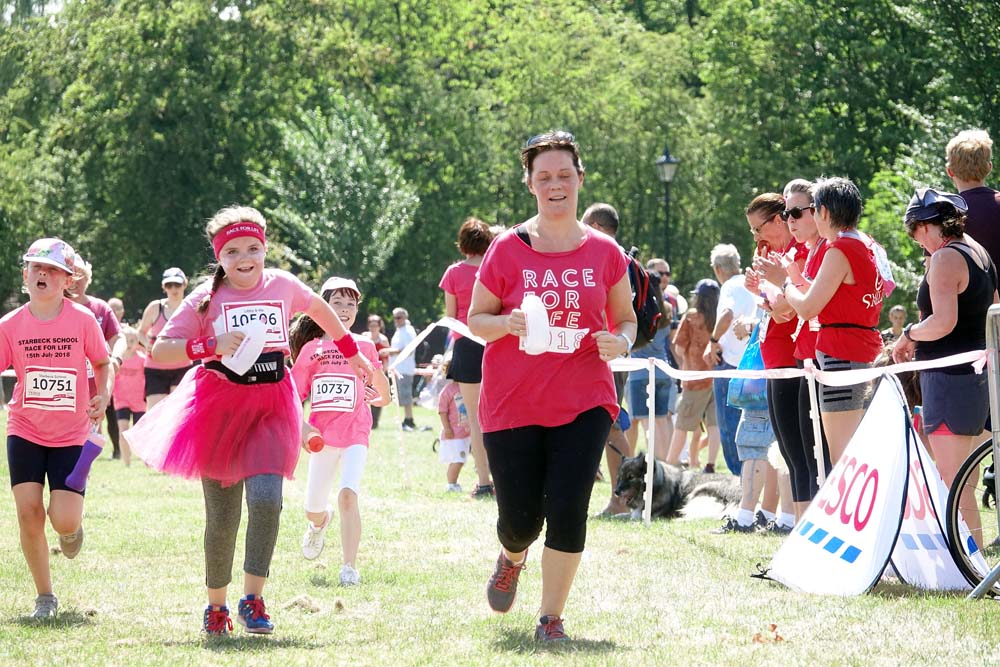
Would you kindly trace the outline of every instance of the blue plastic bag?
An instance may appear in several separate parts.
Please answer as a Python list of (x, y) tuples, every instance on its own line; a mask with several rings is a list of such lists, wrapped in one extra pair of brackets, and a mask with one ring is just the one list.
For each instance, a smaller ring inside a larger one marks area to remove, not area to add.
[[(729, 384), (727, 402), (730, 407), (746, 410), (767, 410), (766, 378), (754, 379), (732, 378)], [(764, 370), (764, 365), (760, 345), (758, 324), (754, 328), (747, 346), (737, 368), (739, 370)]]

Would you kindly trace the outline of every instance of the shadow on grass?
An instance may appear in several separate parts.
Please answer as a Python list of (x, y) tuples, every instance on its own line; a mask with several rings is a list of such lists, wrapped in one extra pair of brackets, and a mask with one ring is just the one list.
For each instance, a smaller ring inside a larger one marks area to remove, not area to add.
[(500, 629), (500, 635), (494, 640), (493, 645), (497, 651), (521, 654), (552, 653), (609, 653), (620, 650), (619, 646), (611, 641), (603, 640), (571, 639), (570, 641), (545, 644), (535, 641), (533, 635), (533, 631), (527, 632), (511, 628)]
[(327, 588), (335, 586), (339, 586), (339, 579), (332, 579), (325, 575), (315, 574), (310, 577), (310, 583), (314, 586), (323, 588)]
[(95, 624), (92, 616), (76, 610), (66, 610), (59, 612), (55, 618), (39, 619), (33, 618), (29, 615), (18, 616), (11, 619), (11, 623), (24, 627), (60, 629), (88, 626)]
[(273, 638), (261, 635), (257, 636), (246, 634), (232, 634), (227, 636), (208, 636), (202, 635), (187, 641), (171, 641), (163, 642), (163, 646), (193, 647), (201, 647), (207, 650), (220, 653), (239, 652), (250, 650), (259, 651), (281, 650), (290, 648), (305, 649), (315, 649), (322, 648), (326, 645), (317, 642), (300, 638), (289, 637)]

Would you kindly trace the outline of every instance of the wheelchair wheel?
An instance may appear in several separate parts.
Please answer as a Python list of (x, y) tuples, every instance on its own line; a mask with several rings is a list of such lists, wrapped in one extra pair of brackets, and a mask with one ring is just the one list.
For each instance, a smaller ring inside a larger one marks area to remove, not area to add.
[[(998, 522), (992, 440), (987, 440), (975, 448), (959, 469), (949, 492), (945, 516), (948, 535), (949, 548), (958, 567), (970, 584), (975, 588), (1000, 560), (1000, 532)], [(970, 527), (970, 532), (963, 531), (959, 519), (960, 515), (971, 519), (973, 525), (977, 518), (981, 528)], [(987, 593), (994, 597), (1000, 596), (1000, 581)]]

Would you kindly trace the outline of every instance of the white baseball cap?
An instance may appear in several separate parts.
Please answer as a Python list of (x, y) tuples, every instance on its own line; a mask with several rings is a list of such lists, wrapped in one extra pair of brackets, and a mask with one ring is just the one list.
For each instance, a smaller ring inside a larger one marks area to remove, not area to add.
[(72, 247), (66, 242), (56, 238), (44, 238), (35, 241), (29, 248), (26, 254), (22, 256), (23, 261), (45, 264), (59, 268), (73, 275), (76, 258), (76, 254)]
[(186, 274), (178, 267), (172, 267), (167, 269), (163, 273), (161, 283), (163, 285), (171, 283), (178, 284), (183, 284), (187, 282)]
[(336, 277), (331, 277), (324, 283), (320, 291), (321, 294), (325, 293), (329, 291), (332, 292), (341, 289), (346, 289), (352, 291), (360, 298), (361, 294), (354, 280), (348, 278)]

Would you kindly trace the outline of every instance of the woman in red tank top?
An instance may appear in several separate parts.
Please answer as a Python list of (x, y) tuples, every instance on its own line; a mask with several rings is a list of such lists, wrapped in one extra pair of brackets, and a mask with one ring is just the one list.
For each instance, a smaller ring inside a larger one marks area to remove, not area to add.
[[(863, 209), (860, 193), (852, 181), (835, 177), (817, 181), (812, 190), (815, 218), (820, 234), (827, 239), (829, 246), (814, 282), (808, 286), (795, 284), (778, 261), (760, 263), (766, 279), (781, 286), (787, 300), (804, 321), (818, 316), (820, 326), (816, 347), (817, 358), (822, 370), (845, 370), (869, 367), (883, 347), (878, 326), (884, 292), (884, 283), (875, 262), (872, 239), (856, 229)], [(821, 416), (830, 451), (831, 462), (834, 466), (859, 425), (870, 397), (870, 382), (848, 387), (820, 387)]]

